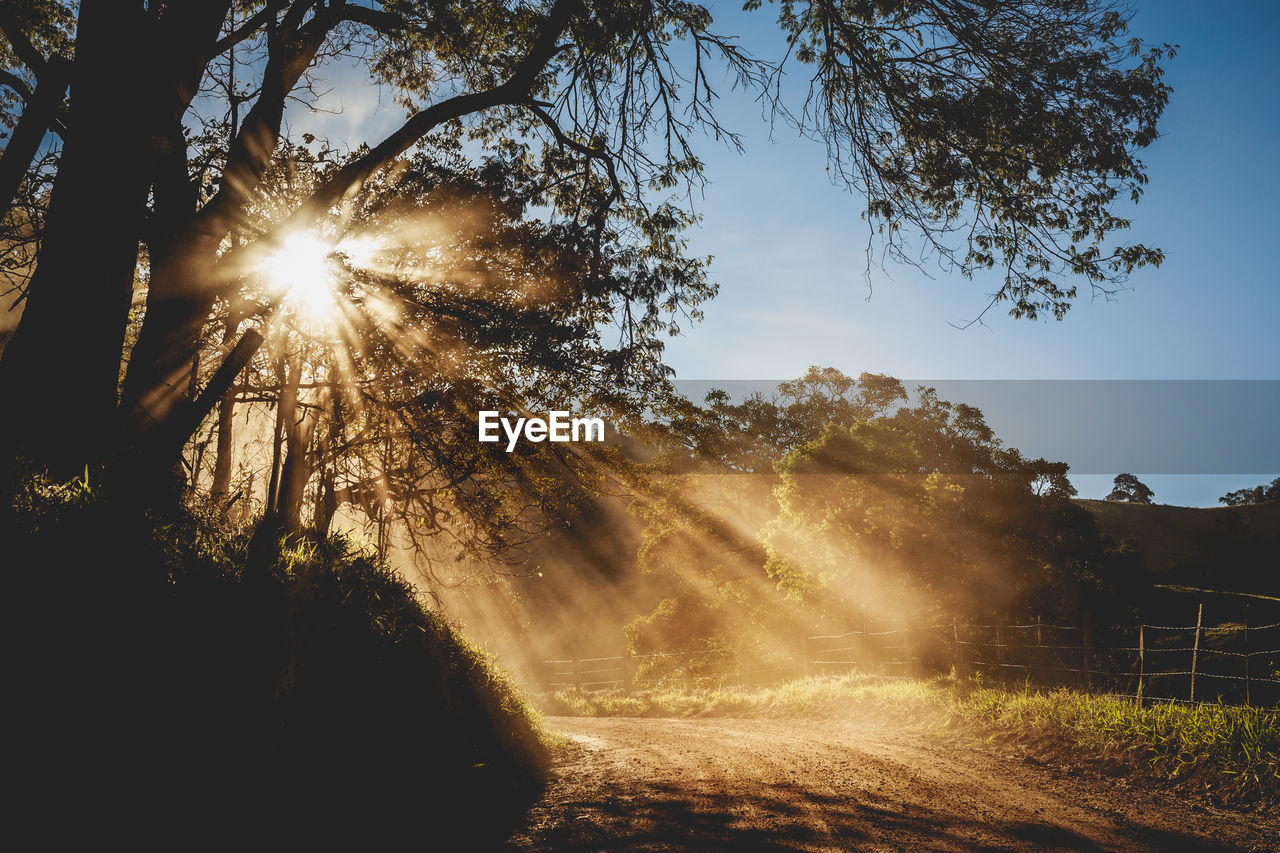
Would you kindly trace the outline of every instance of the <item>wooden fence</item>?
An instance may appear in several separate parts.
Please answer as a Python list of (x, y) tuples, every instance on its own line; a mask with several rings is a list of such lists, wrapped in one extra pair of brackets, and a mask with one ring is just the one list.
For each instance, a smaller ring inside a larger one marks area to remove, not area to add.
[(1197, 606), (1195, 624), (1179, 625), (1138, 624), (1095, 627), (1087, 619), (1078, 625), (1052, 624), (1037, 618), (1029, 622), (983, 624), (959, 623), (905, 627), (884, 631), (852, 631), (841, 634), (806, 638), (806, 660), (810, 670), (825, 673), (853, 670), (875, 672), (890, 677), (911, 677), (952, 667), (960, 678), (979, 673), (985, 678), (1004, 681), (1017, 680), (1050, 685), (1061, 684), (1151, 698), (1224, 701), (1235, 704), (1280, 705), (1280, 622), (1254, 626), (1247, 621), (1209, 627), (1203, 623), (1203, 605)]
[(725, 649), (633, 655), (625, 649), (622, 654), (543, 661), (537, 679), (543, 689), (621, 689), (675, 682), (756, 687), (806, 676), (858, 671), (893, 678), (917, 677), (953, 670), (960, 678), (979, 674), (987, 680), (1022, 681), (1183, 701), (1220, 700), (1231, 704), (1280, 705), (1280, 623), (1251, 626), (1247, 621), (1206, 627), (1200, 604), (1194, 625), (1125, 625), (1094, 627), (1087, 619), (1078, 625), (1048, 623), (1038, 617), (1028, 622), (981, 624), (953, 622), (803, 637), (792, 656), (765, 662)]

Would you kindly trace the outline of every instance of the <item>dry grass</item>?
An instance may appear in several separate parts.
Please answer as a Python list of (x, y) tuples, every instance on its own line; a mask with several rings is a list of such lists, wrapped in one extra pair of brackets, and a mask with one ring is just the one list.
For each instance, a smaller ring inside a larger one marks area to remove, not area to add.
[(751, 691), (735, 689), (662, 689), (632, 693), (563, 691), (543, 696), (540, 703), (548, 713), (583, 716), (693, 717), (710, 716), (823, 719), (888, 719), (954, 737), (957, 730), (1016, 743), (1030, 753), (1104, 764), (1110, 769), (1136, 772), (1206, 793), (1218, 801), (1266, 806), (1280, 801), (1280, 717), (1274, 710), (1207, 704), (1141, 704), (1129, 697), (1089, 694), (1071, 690), (989, 686), (943, 678), (928, 680), (889, 680), (870, 676), (848, 675), (805, 679)]

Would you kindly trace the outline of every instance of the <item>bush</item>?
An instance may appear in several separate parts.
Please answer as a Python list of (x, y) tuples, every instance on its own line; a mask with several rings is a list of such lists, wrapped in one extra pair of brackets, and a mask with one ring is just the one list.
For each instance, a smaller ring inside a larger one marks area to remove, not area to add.
[[(331, 842), (346, 835), (366, 843), (379, 837), (500, 837), (543, 781), (547, 759), (537, 718), (506, 679), (439, 616), (422, 608), (404, 581), (339, 538), (289, 548), (269, 524), (255, 531), (230, 529), (212, 513), (184, 510), (162, 518), (95, 493), (87, 479), (60, 485), (28, 476), (6, 494), (0, 532), (6, 544), (4, 618), (12, 663), (5, 692), (10, 712), (8, 782), (26, 792), (21, 813), (62, 842), (68, 834), (154, 836), (179, 848), (215, 838), (265, 837)], [(487, 816), (480, 826), (466, 822), (479, 811)]]

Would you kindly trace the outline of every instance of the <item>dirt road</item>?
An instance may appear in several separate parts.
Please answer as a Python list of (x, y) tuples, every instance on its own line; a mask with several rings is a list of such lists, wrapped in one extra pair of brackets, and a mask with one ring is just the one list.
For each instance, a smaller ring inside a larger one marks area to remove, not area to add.
[(1124, 782), (1057, 766), (1040, 766), (980, 744), (956, 745), (944, 738), (873, 724), (714, 719), (550, 718), (550, 725), (572, 740), (548, 790), (509, 845), (518, 851), (641, 850), (703, 851), (836, 850), (1158, 850), (1280, 850), (1280, 820), (1272, 816), (1226, 812), (1182, 801), (1166, 793), (1137, 790)]

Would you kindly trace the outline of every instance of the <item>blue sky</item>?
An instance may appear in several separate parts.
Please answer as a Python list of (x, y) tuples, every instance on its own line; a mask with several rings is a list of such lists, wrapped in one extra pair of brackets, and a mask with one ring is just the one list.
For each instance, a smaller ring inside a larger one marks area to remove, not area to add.
[[(1175, 91), (1163, 122), (1163, 137), (1143, 154), (1152, 179), (1144, 199), (1133, 211), (1134, 237), (1166, 248), (1169, 258), (1159, 270), (1138, 272), (1116, 302), (1081, 300), (1064, 321), (1015, 321), (995, 310), (985, 316), (986, 328), (953, 329), (948, 322), (972, 319), (986, 304), (984, 285), (954, 276), (929, 279), (909, 267), (873, 268), (871, 300), (863, 278), (865, 226), (859, 219), (860, 201), (828, 183), (822, 147), (779, 128), (771, 141), (755, 106), (742, 99), (731, 105), (746, 139), (746, 155), (708, 150), (709, 187), (699, 206), (705, 221), (691, 241), (694, 250), (716, 255), (715, 276), (725, 286), (699, 329), (669, 346), (671, 362), (683, 376), (749, 378), (795, 376), (813, 362), (920, 378), (1280, 378), (1280, 348), (1274, 339), (1280, 308), (1270, 252), (1280, 171), (1275, 159), (1280, 135), (1280, 61), (1274, 59), (1280, 4), (1149, 2), (1139, 9), (1132, 32), (1148, 40), (1180, 42), (1179, 55), (1166, 66)], [(728, 31), (744, 16), (727, 11), (717, 18)], [(746, 15), (757, 33), (769, 19)]]
[[(860, 201), (828, 182), (823, 147), (778, 128), (771, 139), (755, 105), (740, 97), (731, 105), (748, 147), (744, 156), (709, 148), (706, 160), (712, 183), (699, 205), (704, 224), (690, 241), (695, 252), (715, 255), (714, 274), (723, 287), (701, 326), (668, 345), (669, 361), (683, 378), (793, 378), (812, 364), (831, 365), (853, 374), (866, 370), (915, 379), (1280, 379), (1280, 296), (1274, 259), (1277, 200), (1280, 196), (1280, 64), (1274, 46), (1280, 31), (1280, 4), (1268, 2), (1139, 2), (1131, 33), (1148, 41), (1180, 44), (1178, 55), (1165, 66), (1174, 94), (1163, 120), (1162, 138), (1142, 154), (1151, 176), (1144, 200), (1132, 211), (1134, 238), (1165, 248), (1168, 259), (1159, 269), (1137, 272), (1117, 301), (1081, 299), (1063, 322), (1014, 320), (997, 309), (963, 332), (949, 325), (975, 317), (986, 304), (984, 285), (955, 276), (928, 278), (908, 267), (873, 268), (870, 300), (865, 279), (865, 227), (859, 218)], [(1264, 475), (1186, 476), (1151, 474), (1147, 479), (1161, 502), (1211, 506), (1224, 491), (1261, 482)], [(725, 31), (745, 31), (748, 41), (769, 44), (770, 17), (744, 14), (721, 2), (711, 8)], [(1110, 476), (1075, 477), (1083, 496), (1100, 497), (1110, 488)], [(1233, 413), (1222, 413), (1225, 431)]]
[[(692, 252), (714, 256), (713, 275), (722, 292), (706, 309), (706, 320), (669, 342), (666, 356), (681, 378), (702, 380), (783, 379), (799, 376), (811, 364), (829, 365), (855, 375), (865, 370), (918, 379), (1280, 379), (1280, 295), (1272, 257), (1280, 168), (1276, 161), (1280, 128), (1280, 65), (1274, 50), (1280, 31), (1280, 4), (1265, 2), (1196, 3), (1189, 0), (1139, 1), (1131, 35), (1182, 46), (1166, 68), (1174, 92), (1162, 124), (1163, 136), (1143, 154), (1151, 178), (1144, 200), (1132, 211), (1134, 239), (1165, 248), (1168, 257), (1161, 269), (1139, 271), (1116, 301), (1081, 299), (1063, 322), (1014, 320), (995, 308), (981, 325), (959, 331), (950, 324), (974, 318), (987, 305), (983, 283), (943, 274), (930, 279), (913, 268), (873, 268), (868, 297), (862, 200), (829, 183), (823, 147), (778, 124), (771, 137), (758, 105), (740, 93), (726, 92), (721, 116), (744, 136), (742, 156), (707, 140), (702, 149), (710, 184), (695, 204), (704, 221), (689, 237)], [(331, 97), (344, 111), (338, 116), (290, 116), (294, 124), (320, 124), (329, 135), (354, 141), (392, 126), (399, 114), (384, 92), (380, 107), (371, 88), (341, 85)], [(1147, 480), (1161, 502), (1211, 506), (1223, 492), (1276, 476), (1259, 475), (1151, 475)], [(742, 34), (744, 44), (765, 56), (777, 56), (780, 44), (770, 7), (749, 15), (736, 3), (710, 3), (719, 31)], [(1110, 487), (1109, 475), (1077, 477), (1082, 496), (1099, 497)], [(1222, 412), (1224, 438), (1229, 441), (1233, 412)]]

